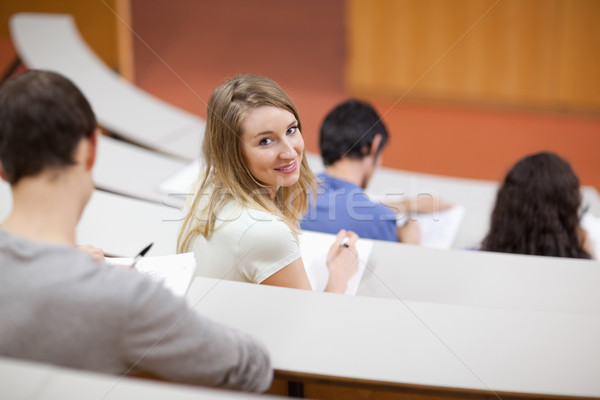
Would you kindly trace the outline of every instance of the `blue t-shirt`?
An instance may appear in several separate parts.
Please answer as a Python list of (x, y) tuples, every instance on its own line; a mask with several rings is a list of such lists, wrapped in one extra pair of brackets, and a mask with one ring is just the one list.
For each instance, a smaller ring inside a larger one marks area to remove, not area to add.
[(322, 182), (318, 187), (317, 193), (316, 208), (312, 203), (312, 196), (310, 196), (310, 203), (308, 212), (301, 222), (301, 229), (335, 234), (341, 229), (351, 230), (360, 236), (358, 237), (391, 241), (397, 241), (396, 216), (391, 209), (381, 204), (371, 201), (360, 187), (351, 182), (334, 178), (322, 172), (318, 177)]

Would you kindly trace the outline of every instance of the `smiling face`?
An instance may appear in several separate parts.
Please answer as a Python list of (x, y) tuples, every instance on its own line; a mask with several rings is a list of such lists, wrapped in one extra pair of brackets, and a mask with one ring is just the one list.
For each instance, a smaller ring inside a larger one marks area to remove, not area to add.
[(303, 139), (298, 127), (298, 122), (292, 113), (284, 109), (271, 106), (262, 106), (248, 111), (242, 123), (242, 148), (249, 170), (256, 179), (275, 191), (281, 186), (288, 187), (297, 182), (300, 176), (300, 169), (304, 147)]

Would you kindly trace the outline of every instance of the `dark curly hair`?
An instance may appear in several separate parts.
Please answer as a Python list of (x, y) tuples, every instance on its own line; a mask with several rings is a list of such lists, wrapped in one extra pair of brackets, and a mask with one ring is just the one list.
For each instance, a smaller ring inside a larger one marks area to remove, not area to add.
[(580, 221), (579, 210), (582, 201), (578, 178), (567, 161), (553, 153), (542, 152), (525, 157), (517, 162), (509, 172), (498, 192), (495, 206), (492, 214), (490, 230), (482, 243), (482, 250), (511, 253), (576, 258), (592, 258), (583, 248), (583, 240), (579, 226)]

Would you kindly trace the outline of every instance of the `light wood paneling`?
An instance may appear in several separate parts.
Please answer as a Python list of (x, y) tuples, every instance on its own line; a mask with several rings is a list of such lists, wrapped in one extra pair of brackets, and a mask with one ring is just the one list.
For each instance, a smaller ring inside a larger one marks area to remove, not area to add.
[(600, 26), (597, 22), (600, 15), (600, 2), (592, 0), (397, 0), (349, 0), (348, 6), (349, 62), (347, 80), (350, 90), (358, 95), (388, 95), (398, 98), (422, 98), (561, 109), (600, 111)]
[(132, 27), (131, 8), (130, 0), (113, 0), (115, 3), (116, 33), (117, 45), (117, 52), (119, 71), (123, 77), (131, 82), (135, 82), (135, 69), (134, 58), (133, 37), (134, 35)]
[(600, 109), (600, 0), (578, 0), (576, 1), (563, 1), (561, 11), (564, 16), (562, 23), (564, 24), (564, 34), (558, 45), (561, 56), (558, 61), (559, 67), (557, 81), (558, 99), (567, 106), (574, 104), (581, 107), (594, 106), (596, 110)]

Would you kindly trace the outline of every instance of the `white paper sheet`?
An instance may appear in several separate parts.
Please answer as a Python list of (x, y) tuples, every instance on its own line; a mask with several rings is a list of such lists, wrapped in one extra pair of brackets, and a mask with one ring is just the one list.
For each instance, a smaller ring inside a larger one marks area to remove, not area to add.
[[(314, 291), (324, 291), (329, 278), (329, 272), (326, 263), (326, 258), (330, 248), (335, 239), (334, 235), (310, 231), (304, 231), (300, 236), (300, 248), (305, 269), (312, 287)], [(356, 246), (358, 251), (359, 263), (359, 269), (348, 282), (346, 294), (355, 295), (361, 280), (367, 264), (373, 244), (372, 240), (358, 239)]]
[(593, 253), (592, 256), (597, 259), (600, 257), (600, 218), (593, 215), (587, 212), (581, 220), (581, 227), (587, 232), (590, 245), (591, 249)]
[[(421, 240), (419, 244), (425, 247), (440, 248), (447, 249), (451, 248), (458, 231), (466, 210), (464, 206), (456, 205), (446, 210), (432, 213), (413, 214), (410, 217), (416, 219), (421, 232)], [(409, 217), (409, 215), (398, 216), (398, 226), (403, 225)]]
[[(194, 254), (193, 252), (165, 256), (147, 257), (141, 258), (136, 265), (136, 269), (142, 273), (148, 274), (152, 279), (162, 282), (165, 286), (175, 294), (179, 296), (185, 296), (194, 276), (196, 265)], [(106, 258), (106, 262), (115, 265), (131, 265), (133, 258)]]

